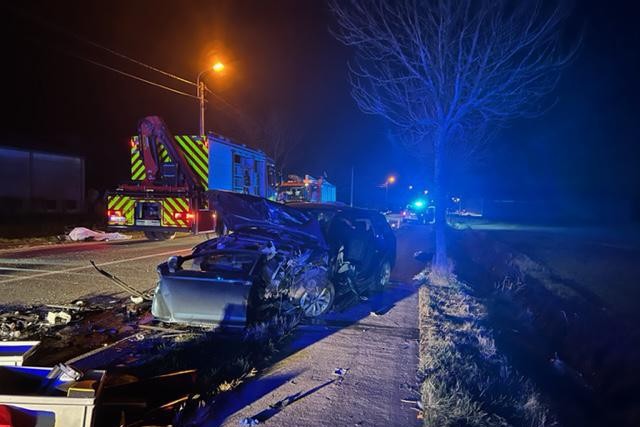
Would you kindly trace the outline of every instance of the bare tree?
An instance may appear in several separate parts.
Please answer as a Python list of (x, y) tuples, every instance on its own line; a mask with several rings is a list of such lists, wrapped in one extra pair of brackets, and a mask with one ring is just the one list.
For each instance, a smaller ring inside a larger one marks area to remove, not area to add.
[(443, 183), (448, 160), (452, 157), (471, 157), (485, 146), (492, 128), (513, 118), (540, 114), (544, 109), (545, 96), (555, 88), (561, 70), (568, 62), (576, 50), (562, 51), (560, 29), (568, 13), (567, 9), (556, 2), (537, 1), (479, 0), (360, 0), (342, 1), (332, 0), (330, 6), (337, 20), (335, 35), (345, 45), (355, 48), (357, 58), (350, 65), (352, 94), (362, 112), (383, 116), (395, 126), (410, 150), (419, 156), (432, 159), (436, 212), (434, 269), (442, 274), (447, 266), (445, 234), (446, 224), (445, 212), (447, 193)]
[(279, 173), (281, 176), (289, 164), (291, 154), (301, 141), (301, 135), (298, 129), (295, 128), (287, 117), (278, 111), (271, 110), (261, 127), (262, 131), (262, 146), (266, 153), (275, 161)]
[(258, 119), (246, 113), (238, 111), (230, 118), (233, 125), (233, 135), (240, 141), (257, 147), (264, 151), (275, 163), (278, 174), (282, 175), (288, 166), (292, 152), (298, 147), (302, 140), (301, 132), (292, 123), (291, 119), (279, 110), (270, 110), (263, 119)]

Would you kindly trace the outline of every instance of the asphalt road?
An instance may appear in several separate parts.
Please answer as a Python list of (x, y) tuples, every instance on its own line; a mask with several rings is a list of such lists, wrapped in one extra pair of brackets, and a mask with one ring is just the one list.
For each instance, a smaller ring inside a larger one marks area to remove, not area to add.
[(202, 241), (204, 237), (188, 236), (162, 242), (142, 240), (135, 240), (111, 242), (87, 242), (52, 245), (0, 251), (0, 304), (65, 304), (77, 299), (85, 299), (97, 296), (127, 296), (114, 283), (99, 274), (89, 263), (91, 259), (104, 269), (114, 274), (130, 285), (141, 291), (147, 290), (155, 285), (156, 277), (156, 266), (173, 254), (186, 255), (193, 246)]

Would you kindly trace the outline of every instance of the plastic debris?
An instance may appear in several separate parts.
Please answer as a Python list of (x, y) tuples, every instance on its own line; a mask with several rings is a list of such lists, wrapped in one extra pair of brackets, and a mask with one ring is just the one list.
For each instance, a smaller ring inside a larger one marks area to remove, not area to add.
[(260, 421), (254, 418), (250, 417), (246, 418), (244, 418), (240, 420), (240, 425), (243, 426), (255, 426), (260, 424)]
[(69, 365), (62, 363), (58, 363), (47, 376), (50, 379), (58, 379), (63, 382), (76, 381), (80, 380), (83, 376), (83, 373)]
[(134, 304), (141, 304), (144, 300), (144, 298), (140, 296), (131, 296), (130, 299)]
[(48, 323), (52, 325), (59, 324), (67, 324), (72, 320), (72, 316), (69, 313), (62, 311), (55, 312), (51, 311), (47, 313), (46, 319)]
[(113, 232), (115, 233), (108, 233), (97, 231), (91, 230), (84, 227), (76, 227), (69, 232), (68, 236), (69, 240), (76, 241), (87, 241), (94, 240), (92, 241), (120, 240), (124, 240), (131, 239), (132, 236), (125, 235), (121, 233)]

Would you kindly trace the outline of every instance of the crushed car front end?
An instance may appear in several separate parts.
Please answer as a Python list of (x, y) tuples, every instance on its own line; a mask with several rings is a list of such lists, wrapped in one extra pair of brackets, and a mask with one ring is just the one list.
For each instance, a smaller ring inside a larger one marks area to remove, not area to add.
[(306, 316), (317, 316), (327, 311), (333, 302), (334, 290), (329, 275), (327, 246), (315, 218), (294, 209), (252, 196), (213, 192), (212, 203), (223, 219), (229, 233), (207, 241), (195, 247), (191, 255), (184, 257), (173, 257), (158, 266), (159, 279), (152, 305), (152, 313), (157, 320), (194, 326), (206, 326), (243, 327), (279, 312), (301, 309)]

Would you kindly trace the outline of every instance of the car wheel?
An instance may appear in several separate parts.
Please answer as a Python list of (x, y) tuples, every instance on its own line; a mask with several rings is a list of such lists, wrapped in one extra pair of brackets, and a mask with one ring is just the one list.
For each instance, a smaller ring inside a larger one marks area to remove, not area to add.
[(371, 290), (375, 292), (379, 292), (385, 289), (388, 285), (390, 281), (391, 273), (391, 265), (389, 261), (385, 260), (380, 266), (375, 277), (373, 281)]
[(320, 287), (316, 286), (305, 289), (299, 299), (299, 304), (304, 316), (310, 318), (317, 317), (327, 312), (332, 307), (335, 296), (335, 288), (331, 282), (326, 282), (325, 286)]

